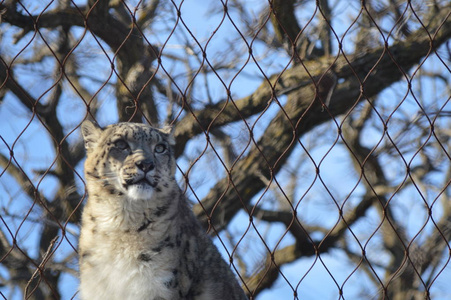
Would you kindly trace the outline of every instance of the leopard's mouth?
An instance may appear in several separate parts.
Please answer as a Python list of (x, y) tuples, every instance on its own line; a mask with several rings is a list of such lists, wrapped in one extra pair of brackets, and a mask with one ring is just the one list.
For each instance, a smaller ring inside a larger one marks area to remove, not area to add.
[(151, 199), (153, 196), (155, 191), (158, 190), (158, 181), (153, 181), (152, 178), (135, 178), (133, 179), (128, 179), (123, 182), (123, 186), (124, 192), (126, 192), (129, 198), (133, 199), (137, 199), (146, 200)]
[(148, 185), (154, 188), (155, 186), (156, 188), (156, 183), (153, 183), (148, 180), (145, 178), (139, 180), (136, 182), (132, 184), (137, 185)]
[(126, 181), (126, 184), (125, 184), (127, 187), (134, 186), (141, 188), (143, 188), (150, 187), (155, 188), (157, 185), (156, 181), (155, 183), (150, 181), (144, 177), (144, 178), (134, 181), (131, 179)]

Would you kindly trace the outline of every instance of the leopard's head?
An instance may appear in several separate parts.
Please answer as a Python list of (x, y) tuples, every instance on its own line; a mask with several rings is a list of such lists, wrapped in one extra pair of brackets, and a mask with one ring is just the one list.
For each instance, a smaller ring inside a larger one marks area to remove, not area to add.
[(175, 142), (169, 128), (159, 129), (138, 123), (120, 123), (101, 128), (89, 120), (82, 123), (82, 132), (87, 152), (87, 158), (85, 164), (85, 173), (88, 187), (98, 191), (106, 192), (112, 195), (124, 195), (132, 199), (139, 199), (143, 200), (152, 198), (155, 192), (163, 192), (168, 189), (169, 185), (174, 184), (175, 180), (174, 174), (176, 166), (173, 148)]

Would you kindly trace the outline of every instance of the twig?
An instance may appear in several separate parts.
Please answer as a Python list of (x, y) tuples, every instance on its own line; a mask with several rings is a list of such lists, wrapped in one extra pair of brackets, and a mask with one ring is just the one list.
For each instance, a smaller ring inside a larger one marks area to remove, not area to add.
[(45, 265), (53, 254), (52, 251), (54, 245), (57, 241), (59, 238), (59, 236), (55, 236), (51, 241), (47, 250), (43, 256), (41, 262), (27, 283), (25, 287), (24, 295), (24, 299), (27, 299), (28, 291), (29, 287), (34, 279), (37, 278), (38, 273), (42, 273), (44, 269)]

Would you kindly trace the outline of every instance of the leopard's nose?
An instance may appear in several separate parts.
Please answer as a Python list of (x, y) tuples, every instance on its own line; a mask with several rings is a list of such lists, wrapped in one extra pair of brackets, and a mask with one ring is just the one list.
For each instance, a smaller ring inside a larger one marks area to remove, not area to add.
[(153, 161), (150, 159), (146, 159), (138, 161), (135, 163), (138, 168), (143, 171), (147, 173), (148, 172), (154, 169), (155, 166)]

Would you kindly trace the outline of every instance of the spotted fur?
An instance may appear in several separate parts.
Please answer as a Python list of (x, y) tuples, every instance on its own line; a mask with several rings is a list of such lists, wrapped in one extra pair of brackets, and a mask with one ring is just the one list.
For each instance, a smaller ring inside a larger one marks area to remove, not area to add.
[(211, 241), (199, 225), (174, 177), (176, 165), (173, 150), (174, 140), (167, 129), (156, 129), (143, 124), (121, 123), (101, 129), (88, 120), (81, 125), (87, 151), (85, 174), (89, 198), (83, 212), (81, 232), (79, 244), (80, 264), (80, 296), (82, 300), (102, 299), (165, 300), (189, 299), (204, 300), (217, 299), (222, 300), (247, 299), (233, 274)]

